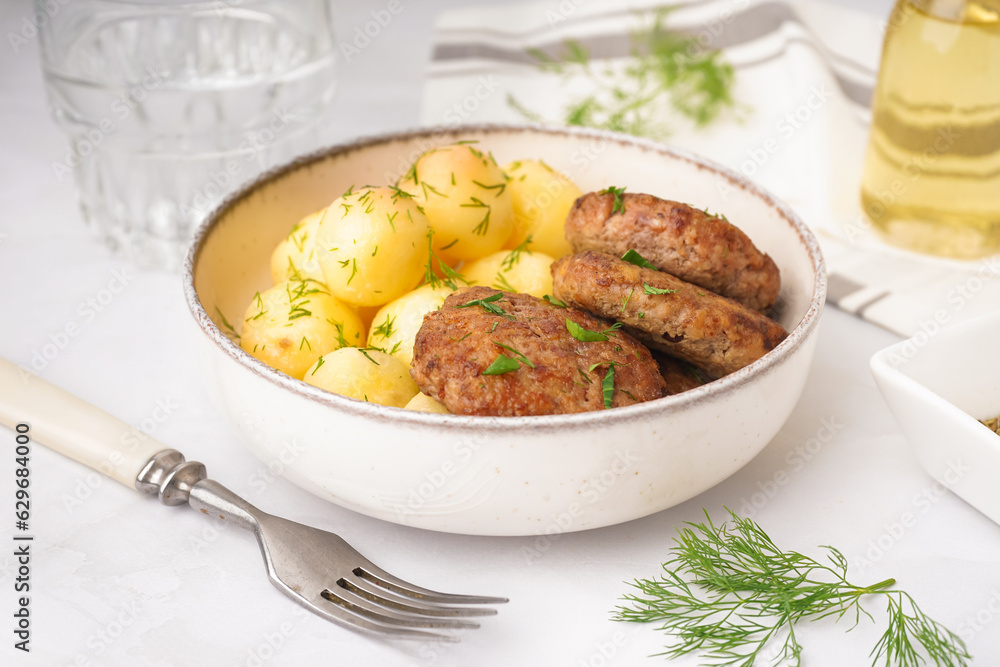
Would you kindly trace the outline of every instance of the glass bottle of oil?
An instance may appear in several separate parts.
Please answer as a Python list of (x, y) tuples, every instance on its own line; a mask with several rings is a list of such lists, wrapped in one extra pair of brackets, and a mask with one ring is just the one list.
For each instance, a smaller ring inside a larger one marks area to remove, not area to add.
[(890, 243), (918, 251), (959, 258), (973, 258), (1000, 252), (1000, 0), (897, 0), (887, 26), (863, 178), (861, 196), (865, 214)]

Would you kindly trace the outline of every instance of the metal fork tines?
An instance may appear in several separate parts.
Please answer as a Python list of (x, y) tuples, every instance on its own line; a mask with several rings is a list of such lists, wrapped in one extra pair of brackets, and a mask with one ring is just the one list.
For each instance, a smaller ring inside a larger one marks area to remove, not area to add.
[(465, 606), (507, 603), (507, 598), (448, 594), (416, 586), (382, 570), (335, 534), (270, 515), (258, 509), (216, 482), (207, 479), (204, 465), (186, 461), (176, 450), (165, 450), (152, 459), (137, 479), (137, 489), (158, 494), (165, 504), (175, 505), (187, 502), (194, 508), (213, 516), (219, 516), (255, 532), (266, 564), (269, 578), (277, 588), (309, 610), (327, 619), (353, 628), (404, 639), (457, 641), (458, 636), (440, 631), (476, 629), (480, 624), (467, 618), (497, 614), (494, 608)]

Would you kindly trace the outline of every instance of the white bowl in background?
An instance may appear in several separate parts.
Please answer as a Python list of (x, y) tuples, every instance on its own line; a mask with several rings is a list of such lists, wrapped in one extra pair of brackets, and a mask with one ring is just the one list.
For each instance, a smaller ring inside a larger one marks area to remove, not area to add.
[(934, 335), (922, 333), (878, 352), (871, 358), (871, 367), (876, 383), (925, 470), (935, 479), (1000, 525), (1000, 437), (978, 421), (998, 416), (1000, 410), (1000, 313), (941, 330)]
[[(818, 319), (825, 300), (826, 280), (820, 249), (812, 233), (787, 207), (734, 172), (654, 142), (593, 130), (488, 125), (412, 131), (370, 138), (316, 152), (260, 177), (224, 202), (201, 227), (186, 260), (186, 298), (199, 330), (200, 351), (220, 405), (244, 440), (264, 461), (272, 461), (289, 480), (334, 503), (386, 520), (440, 531), (493, 535), (528, 535), (589, 529), (638, 518), (685, 501), (727, 478), (754, 457), (781, 428), (800, 396), (815, 348)], [(398, 178), (425, 149), (460, 140), (477, 140), (500, 161), (539, 158), (569, 175), (585, 192), (614, 185), (679, 200), (726, 214), (775, 260), (782, 273), (780, 320), (791, 335), (765, 357), (722, 379), (683, 394), (623, 408), (582, 414), (505, 418), (426, 414), (361, 402), (312, 387), (256, 360), (223, 334), (218, 312), (237, 323), (255, 292), (270, 287), (269, 255), (296, 221), (331, 202), (350, 185), (388, 183)]]

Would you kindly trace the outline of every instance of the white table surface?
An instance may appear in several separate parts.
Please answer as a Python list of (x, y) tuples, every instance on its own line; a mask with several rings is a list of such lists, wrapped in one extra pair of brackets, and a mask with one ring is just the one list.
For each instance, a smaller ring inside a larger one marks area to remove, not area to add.
[[(52, 335), (74, 322), (80, 329), (48, 364), (40, 375), (131, 423), (155, 423), (155, 437), (206, 463), (211, 475), (272, 513), (336, 531), (387, 569), (409, 580), (448, 591), (506, 595), (512, 601), (459, 644), (391, 644), (350, 632), (301, 611), (268, 584), (251, 534), (217, 526), (185, 508), (166, 508), (39, 446), (32, 453), (32, 653), (13, 650), (13, 511), (0, 513), (0, 664), (35, 665), (553, 665), (653, 665), (665, 638), (651, 627), (611, 622), (608, 617), (630, 578), (656, 576), (679, 522), (700, 520), (703, 506), (720, 518), (724, 505), (748, 513), (746, 502), (784, 471), (788, 480), (750, 512), (781, 545), (820, 556), (817, 545), (834, 544), (848, 556), (857, 583), (874, 583), (892, 575), (935, 618), (966, 637), (976, 665), (1000, 665), (1000, 528), (933, 482), (920, 468), (873, 383), (867, 364), (871, 353), (897, 340), (893, 335), (831, 308), (825, 312), (815, 361), (800, 403), (778, 436), (756, 459), (723, 484), (671, 510), (615, 527), (559, 536), (540, 554), (533, 538), (483, 538), (431, 533), (371, 519), (322, 501), (271, 474), (246, 451), (208, 399), (194, 357), (178, 275), (139, 272), (108, 253), (83, 227), (71, 181), (58, 182), (49, 165), (65, 153), (65, 140), (48, 117), (34, 42), (15, 55), (4, 37), (0, 57), (0, 355), (26, 366)], [(406, 21), (393, 24), (362, 56), (340, 70), (342, 84), (328, 130), (330, 141), (415, 125), (431, 22), (436, 12), (458, 1), (409, 5)], [(880, 630), (867, 622), (848, 635), (831, 622), (803, 627), (804, 664), (813, 667), (863, 666)], [(0, 428), (0, 506), (13, 509), (13, 433)], [(30, 3), (5, 0), (0, 6), (0, 35), (18, 29)], [(340, 35), (350, 35), (379, 1), (340, 8)], [(127, 276), (127, 286), (96, 314), (81, 305), (102, 292), (115, 275)], [(835, 432), (815, 453), (802, 455), (804, 446), (832, 425)], [(900, 531), (894, 527), (904, 512), (915, 514), (916, 524)], [(848, 4), (886, 13), (888, 1)], [(697, 665), (691, 657), (670, 664)]]

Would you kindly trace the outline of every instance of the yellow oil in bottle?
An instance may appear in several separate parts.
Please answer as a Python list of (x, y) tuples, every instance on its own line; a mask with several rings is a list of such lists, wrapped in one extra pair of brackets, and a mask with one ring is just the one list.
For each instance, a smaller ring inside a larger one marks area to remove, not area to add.
[(897, 0), (886, 31), (878, 85), (873, 103), (873, 117), (865, 163), (861, 197), (866, 215), (889, 242), (917, 251), (959, 258), (973, 258), (1000, 252), (1000, 0)]

